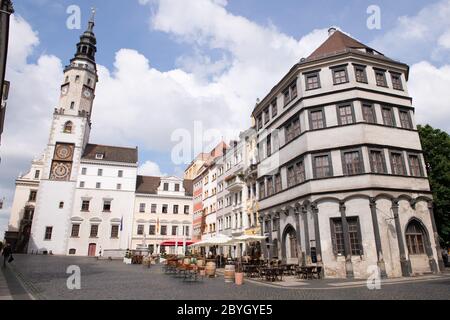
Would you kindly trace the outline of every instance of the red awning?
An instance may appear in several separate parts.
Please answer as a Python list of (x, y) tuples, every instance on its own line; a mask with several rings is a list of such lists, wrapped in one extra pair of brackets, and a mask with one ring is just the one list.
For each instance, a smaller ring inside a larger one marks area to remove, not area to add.
[[(178, 245), (178, 246), (182, 247), (184, 245), (183, 241), (178, 241), (178, 244), (177, 243), (177, 241), (173, 240), (174, 241), (166, 241), (161, 243), (160, 246), (163, 246), (174, 247)], [(189, 246), (195, 243), (194, 241), (187, 241), (185, 242), (186, 246)]]

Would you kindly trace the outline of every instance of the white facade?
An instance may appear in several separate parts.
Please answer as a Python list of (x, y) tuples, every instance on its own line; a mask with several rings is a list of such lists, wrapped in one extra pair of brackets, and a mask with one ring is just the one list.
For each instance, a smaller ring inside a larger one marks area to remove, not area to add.
[[(132, 225), (132, 234), (131, 249), (148, 249), (153, 253), (160, 253), (164, 251), (171, 254), (176, 253), (183, 254), (183, 246), (191, 242), (193, 230), (193, 210), (192, 187), (192, 181), (188, 180), (184, 180), (176, 177), (167, 177), (163, 178), (155, 177), (141, 177), (142, 184), (141, 186), (139, 180), (134, 201), (134, 217)], [(145, 180), (150, 181), (147, 185)], [(167, 190), (164, 189), (166, 184)]]
[[(74, 207), (71, 218), (71, 231), (74, 225), (79, 226), (79, 234), (70, 235), (68, 251), (75, 251), (75, 255), (87, 256), (89, 248), (95, 247), (95, 255), (103, 254), (102, 249), (114, 249), (125, 250), (130, 247), (133, 218), (133, 211), (137, 171), (137, 164), (127, 166), (119, 163), (103, 163), (99, 161), (91, 161), (83, 160), (81, 163), (75, 197)], [(92, 226), (98, 226), (98, 235), (91, 235)], [(89, 201), (89, 210), (83, 210), (83, 201)], [(118, 228), (120, 232), (116, 235), (114, 228)]]

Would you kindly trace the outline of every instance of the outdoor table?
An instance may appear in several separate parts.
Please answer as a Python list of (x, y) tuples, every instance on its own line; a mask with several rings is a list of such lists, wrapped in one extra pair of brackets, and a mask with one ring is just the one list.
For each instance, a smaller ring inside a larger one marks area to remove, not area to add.
[(283, 271), (283, 269), (279, 267), (265, 267), (263, 268), (265, 275), (265, 279), (268, 281), (273, 282), (278, 281), (282, 281)]

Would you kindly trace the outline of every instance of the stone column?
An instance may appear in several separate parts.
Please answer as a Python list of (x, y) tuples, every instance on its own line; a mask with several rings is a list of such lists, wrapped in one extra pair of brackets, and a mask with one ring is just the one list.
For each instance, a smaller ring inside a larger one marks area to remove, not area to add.
[(372, 197), (370, 200), (370, 207), (373, 226), (374, 235), (377, 255), (377, 264), (380, 270), (380, 274), (382, 278), (387, 278), (386, 270), (382, 249), (381, 240), (378, 221), (377, 214), (376, 200)]
[(321, 266), (323, 265), (321, 251), (321, 242), (319, 224), (319, 219), (318, 215), (319, 211), (317, 204), (313, 203), (311, 206), (311, 209), (314, 221), (315, 237), (316, 247), (317, 265)]
[[(258, 217), (258, 221), (260, 225), (260, 235), (263, 236), (264, 236), (264, 219), (260, 214)], [(264, 259), (266, 256), (267, 255), (263, 253), (267, 252), (265, 251), (266, 245), (265, 240), (261, 240), (261, 253)]]
[(271, 248), (273, 244), (272, 233), (272, 219), (270, 214), (267, 214), (266, 221), (268, 221), (267, 228), (268, 226), (268, 231), (267, 229), (269, 239), (269, 243), (265, 245), (269, 245), (269, 247), (266, 246), (267, 250), (267, 257), (270, 261), (272, 258), (272, 252)]
[(402, 274), (403, 277), (407, 277), (411, 276), (411, 267), (409, 262), (406, 257), (404, 242), (403, 237), (403, 232), (402, 232), (400, 223), (399, 218), (399, 202), (397, 199), (393, 199), (395, 200), (392, 200), (392, 209), (394, 216), (395, 226), (397, 237), (399, 249), (400, 257), (400, 262), (401, 266)]
[(294, 209), (294, 214), (296, 227), (297, 247), (298, 257), (298, 261), (299, 265), (305, 266), (306, 265), (305, 256), (304, 252), (302, 252), (301, 240), (300, 225), (300, 211), (298, 207), (297, 207), (295, 208)]
[(282, 259), (281, 248), (281, 220), (280, 213), (278, 212), (276, 212), (273, 217), (273, 222), (277, 232), (277, 252), (278, 260), (280, 260)]
[(305, 240), (305, 264), (311, 264), (311, 256), (310, 243), (309, 232), (308, 213), (307, 209), (304, 205), (302, 208), (302, 213), (304, 226)]
[(430, 214), (432, 225), (436, 251), (438, 260), (438, 268), (437, 272), (441, 272), (445, 270), (445, 267), (441, 252), (441, 249), (439, 240), (439, 236), (436, 225), (434, 213), (434, 206), (432, 202), (431, 201), (428, 203), (428, 207)]
[(352, 255), (350, 242), (349, 231), (348, 223), (346, 217), (346, 207), (344, 202), (341, 202), (340, 205), (341, 220), (342, 224), (344, 241), (344, 246), (346, 262), (345, 261), (346, 274), (347, 278), (354, 278), (354, 275), (352, 261)]

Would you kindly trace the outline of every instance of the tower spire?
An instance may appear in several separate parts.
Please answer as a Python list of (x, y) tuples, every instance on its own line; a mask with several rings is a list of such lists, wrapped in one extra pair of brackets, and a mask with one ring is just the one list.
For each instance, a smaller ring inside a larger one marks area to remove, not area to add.
[(84, 60), (93, 64), (95, 69), (95, 55), (97, 50), (96, 46), (97, 42), (96, 37), (93, 30), (95, 25), (95, 20), (96, 8), (91, 8), (91, 14), (86, 31), (80, 36), (80, 41), (77, 45), (77, 51), (74, 58), (73, 57), (72, 62), (75, 60)]
[(96, 9), (97, 8), (93, 7), (91, 9), (91, 15), (90, 19), (88, 23), (88, 30), (86, 31), (93, 32), (93, 29), (95, 25), (95, 19)]

